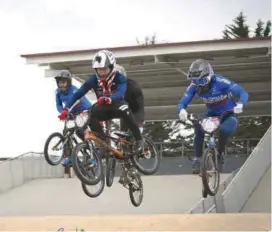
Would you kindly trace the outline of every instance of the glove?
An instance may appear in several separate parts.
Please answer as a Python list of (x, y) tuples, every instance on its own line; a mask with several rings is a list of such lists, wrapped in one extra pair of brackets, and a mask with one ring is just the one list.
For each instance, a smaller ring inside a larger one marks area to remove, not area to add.
[(234, 110), (233, 108), (234, 113), (238, 114), (243, 112), (243, 104), (241, 103), (237, 103), (237, 104), (234, 108)]
[(111, 104), (112, 100), (111, 102), (111, 98), (107, 97), (100, 97), (97, 101), (97, 102), (99, 105), (106, 104)]
[(188, 114), (186, 110), (185, 109), (181, 109), (179, 113), (179, 117), (181, 121), (186, 121), (187, 119)]
[(69, 109), (64, 109), (60, 114), (58, 117), (60, 120), (64, 120), (67, 116), (69, 111), (67, 110)]

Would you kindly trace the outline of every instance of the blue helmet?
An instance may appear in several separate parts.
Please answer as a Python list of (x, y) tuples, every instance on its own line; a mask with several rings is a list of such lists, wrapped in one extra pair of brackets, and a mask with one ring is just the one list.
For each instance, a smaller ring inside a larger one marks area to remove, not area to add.
[(214, 72), (210, 64), (206, 60), (202, 59), (196, 59), (191, 65), (188, 72), (187, 77), (189, 79), (199, 88), (210, 86), (209, 85), (211, 78), (214, 74)]

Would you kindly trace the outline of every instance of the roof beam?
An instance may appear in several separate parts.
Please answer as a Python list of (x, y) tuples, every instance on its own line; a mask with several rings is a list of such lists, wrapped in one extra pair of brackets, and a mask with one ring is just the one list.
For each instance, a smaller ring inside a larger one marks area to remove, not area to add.
[[(267, 48), (271, 47), (270, 37), (268, 38), (257, 39), (235, 40), (219, 40), (203, 41), (199, 41), (184, 43), (175, 43), (159, 44), (152, 46), (134, 46), (119, 48), (114, 48), (110, 49), (115, 53), (116, 58), (139, 58), (148, 56), (173, 54), (190, 54), (196, 55), (193, 53), (214, 52), (220, 51), (229, 52), (237, 50), (246, 50), (251, 51), (257, 50), (262, 48), (266, 48), (266, 54), (267, 52)], [(87, 60), (92, 60), (93, 55), (97, 52), (98, 49), (94, 49), (90, 50), (82, 50), (80, 51), (66, 52), (46, 53), (42, 54), (22, 55), (22, 57), (25, 57), (28, 64), (48, 64), (58, 62), (80, 61)], [(240, 52), (236, 54), (241, 54)]]

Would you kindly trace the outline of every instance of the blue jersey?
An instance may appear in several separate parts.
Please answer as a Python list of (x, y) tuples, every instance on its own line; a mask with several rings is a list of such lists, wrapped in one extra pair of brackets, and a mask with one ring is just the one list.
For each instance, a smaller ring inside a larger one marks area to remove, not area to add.
[[(76, 86), (71, 85), (65, 93), (61, 92), (58, 88), (56, 91), (56, 106), (58, 111), (61, 112), (62, 112), (65, 107), (66, 107), (67, 103), (72, 97), (74, 93), (78, 90)], [(79, 104), (75, 107), (72, 109), (71, 113), (79, 113), (90, 108), (91, 106), (91, 104), (86, 97), (82, 97), (80, 100), (80, 104)]]
[(177, 108), (179, 112), (182, 109), (186, 109), (188, 105), (196, 94), (200, 98), (202, 99), (206, 106), (208, 113), (217, 116), (221, 115), (224, 111), (232, 110), (236, 105), (233, 95), (239, 96), (239, 100), (242, 104), (246, 104), (248, 100), (248, 94), (242, 87), (235, 83), (220, 75), (215, 74), (212, 78), (210, 88), (208, 91), (202, 93), (198, 93), (196, 87), (193, 83), (188, 87), (183, 96), (179, 102)]
[[(70, 108), (74, 103), (75, 102), (86, 94), (89, 90), (93, 89), (97, 97), (97, 98), (102, 97), (104, 96), (103, 89), (98, 84), (98, 80), (95, 74), (94, 74), (90, 76), (80, 88), (77, 92), (75, 92), (71, 99), (70, 99), (65, 107)], [(127, 86), (127, 81), (126, 77), (122, 74), (118, 72), (117, 71), (112, 81), (112, 84), (110, 88), (111, 92), (111, 95), (109, 96), (113, 102), (123, 100), (126, 92)]]

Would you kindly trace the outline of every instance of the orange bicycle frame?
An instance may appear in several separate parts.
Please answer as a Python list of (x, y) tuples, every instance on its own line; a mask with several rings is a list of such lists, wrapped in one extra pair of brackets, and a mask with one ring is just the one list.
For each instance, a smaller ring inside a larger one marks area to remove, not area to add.
[[(97, 143), (104, 148), (112, 152), (119, 158), (123, 157), (124, 156), (124, 152), (116, 149), (107, 144), (107, 143), (95, 135), (95, 133), (87, 129), (86, 129), (84, 137), (85, 140), (91, 140)], [(121, 140), (122, 143), (126, 143), (128, 141), (125, 141)]]

